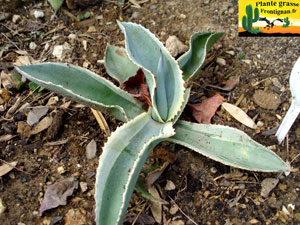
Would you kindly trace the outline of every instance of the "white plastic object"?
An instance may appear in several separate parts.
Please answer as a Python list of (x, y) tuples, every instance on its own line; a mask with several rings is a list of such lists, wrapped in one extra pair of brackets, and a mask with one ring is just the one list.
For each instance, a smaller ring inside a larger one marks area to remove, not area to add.
[(289, 109), (284, 118), (279, 128), (275, 134), (279, 142), (280, 143), (281, 143), (290, 129), (297, 117), (300, 111), (300, 57), (299, 57), (294, 66), (291, 73), (289, 81), (290, 85), (290, 88), (292, 96), (292, 102)]

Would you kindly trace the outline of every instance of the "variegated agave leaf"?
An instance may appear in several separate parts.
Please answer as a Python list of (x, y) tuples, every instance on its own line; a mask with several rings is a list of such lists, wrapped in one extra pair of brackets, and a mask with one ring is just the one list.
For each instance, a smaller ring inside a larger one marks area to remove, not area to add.
[[(151, 96), (154, 110), (154, 114), (157, 109), (158, 114), (153, 115), (153, 119), (158, 117), (158, 121), (171, 121), (177, 114), (183, 102), (184, 90), (184, 82), (182, 78), (182, 72), (174, 58), (170, 54), (163, 45), (150, 31), (139, 25), (132, 23), (118, 23), (121, 29), (125, 33), (126, 47), (128, 55), (136, 64), (144, 70), (147, 80), (155, 80), (155, 95)], [(152, 76), (155, 78), (148, 78)]]
[(170, 136), (174, 135), (174, 130), (171, 123), (159, 123), (152, 119), (150, 112), (139, 115), (140, 116), (118, 128), (109, 138), (103, 149), (103, 152), (100, 158), (99, 166), (97, 171), (96, 184), (96, 221), (98, 225), (107, 224), (113, 225), (116, 224), (121, 225), (132, 193), (141, 170), (147, 157), (156, 144)]
[(191, 149), (214, 160), (215, 160), (227, 165), (247, 170), (266, 172), (274, 172), (289, 171), (292, 169), (283, 160), (272, 151), (266, 148), (253, 140), (243, 132), (234, 128), (218, 125), (212, 125), (198, 124), (182, 121), (178, 121), (175, 126), (176, 134), (167, 140), (182, 145)]
[(119, 81), (120, 84), (125, 82), (126, 81), (131, 77), (135, 75), (139, 68), (139, 67), (130, 60), (127, 54), (126, 49), (119, 47), (108, 45), (106, 49), (105, 58), (104, 57), (106, 70), (110, 76)]
[(86, 69), (68, 64), (56, 63), (43, 63), (41, 64), (36, 64), (25, 66), (16, 67), (17, 71), (25, 77), (41, 86), (64, 96), (72, 97), (71, 98), (97, 110), (106, 111), (122, 121), (126, 121), (135, 117), (144, 112), (140, 103), (129, 94), (117, 87), (109, 81)]
[(210, 32), (198, 32), (193, 34), (190, 40), (190, 47), (188, 51), (178, 59), (178, 62), (182, 71), (183, 71), (183, 79), (186, 80), (190, 78), (190, 79), (194, 79), (197, 75), (198, 74), (205, 59), (207, 52), (210, 50), (211, 46), (224, 34), (221, 32), (214, 33)]

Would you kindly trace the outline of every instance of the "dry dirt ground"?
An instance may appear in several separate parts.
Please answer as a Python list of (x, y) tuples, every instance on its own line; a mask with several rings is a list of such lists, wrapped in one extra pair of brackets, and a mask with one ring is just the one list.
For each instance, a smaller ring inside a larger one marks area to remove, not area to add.
[[(194, 83), (192, 95), (200, 98), (212, 96), (217, 91), (206, 84), (222, 86), (227, 75), (240, 76), (240, 83), (232, 92), (220, 92), (227, 102), (234, 104), (241, 99), (239, 106), (260, 125), (258, 129), (252, 130), (233, 119), (226, 111), (219, 108), (211, 123), (229, 125), (240, 129), (262, 144), (269, 147), (293, 166), (293, 171), (290, 175), (259, 173), (234, 169), (206, 158), (180, 146), (171, 146), (165, 143), (159, 147), (177, 159), (166, 168), (156, 183), (162, 197), (168, 203), (162, 207), (162, 224), (300, 224), (300, 174), (299, 139), (300, 133), (299, 120), (296, 121), (283, 144), (278, 144), (271, 129), (276, 128), (288, 109), (291, 96), (288, 83), (289, 73), (296, 60), (300, 55), (300, 39), (295, 37), (267, 38), (239, 37), (237, 32), (238, 2), (234, 0), (219, 1), (215, 0), (159, 0), (145, 1), (139, 10), (128, 3), (121, 10), (115, 1), (105, 1), (92, 5), (71, 10), (64, 6), (63, 8), (75, 16), (90, 11), (90, 18), (78, 23), (61, 10), (55, 15), (46, 1), (26, 1), (25, 5), (17, 6), (2, 0), (0, 4), (0, 75), (16, 73), (12, 65), (23, 56), (29, 56), (31, 60), (44, 61), (60, 61), (51, 54), (55, 46), (68, 43), (71, 50), (63, 57), (61, 61), (89, 68), (101, 76), (107, 76), (102, 61), (107, 43), (121, 45), (124, 38), (116, 23), (116, 18), (139, 23), (148, 28), (163, 42), (171, 35), (177, 36), (183, 43), (188, 44), (190, 35), (198, 31), (225, 31), (224, 36), (214, 45), (207, 58), (200, 76)], [(101, 149), (108, 137), (99, 128), (97, 122), (90, 109), (72, 102), (69, 107), (62, 108), (68, 100), (44, 90), (36, 96), (25, 84), (18, 91), (13, 85), (1, 86), (0, 136), (13, 135), (10, 140), (0, 140), (0, 165), (17, 160), (16, 168), (0, 177), (0, 198), (6, 209), (0, 216), (0, 224), (4, 225), (58, 224), (94, 224), (94, 195), (95, 174)], [(67, 204), (45, 212), (42, 217), (37, 214), (47, 186), (67, 177), (74, 177), (82, 184), (67, 200)], [(17, 103), (18, 109), (28, 103), (33, 107), (46, 105), (50, 99), (55, 101), (48, 108), (48, 114), (54, 116), (55, 124), (46, 130), (30, 136), (25, 135), (33, 128), (26, 126), (27, 112), (9, 111)], [(148, 202), (138, 193), (134, 193), (127, 214), (126, 224), (157, 224), (154, 220)], [(280, 101), (274, 105), (273, 99), (262, 101), (259, 106), (252, 96), (259, 90), (280, 96)], [(266, 197), (261, 196), (262, 181), (267, 178), (278, 179), (278, 184)], [(85, 153), (87, 144), (93, 139), (97, 142), (97, 157), (88, 160)], [(153, 153), (146, 164), (162, 166), (165, 160)], [(104, 116), (112, 132), (120, 123), (107, 115)], [(44, 12), (44, 17), (36, 19), (33, 13), (36, 9)], [(185, 119), (194, 121), (188, 109), (184, 114)], [(171, 181), (176, 188), (170, 190), (164, 187)], [(216, 58), (223, 58), (226, 63), (222, 65), (216, 63)], [(71, 220), (72, 214), (76, 217), (75, 221)]]

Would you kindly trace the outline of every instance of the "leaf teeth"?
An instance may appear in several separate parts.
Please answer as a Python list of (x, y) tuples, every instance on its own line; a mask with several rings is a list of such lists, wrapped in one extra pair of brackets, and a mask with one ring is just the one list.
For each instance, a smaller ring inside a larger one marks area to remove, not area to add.
[[(110, 224), (120, 224), (129, 200), (128, 196), (130, 195), (133, 190), (135, 180), (147, 157), (149, 152), (160, 141), (175, 134), (171, 123), (161, 124), (151, 119), (150, 112), (144, 113), (115, 130), (104, 146), (102, 155), (100, 157), (96, 180), (96, 190), (95, 199), (97, 199), (96, 204), (96, 220), (98, 224), (103, 219), (99, 213), (105, 213), (106, 210), (102, 208), (105, 207), (106, 200), (101, 198), (106, 193), (105, 188), (110, 182), (108, 179), (111, 173), (117, 174), (115, 163), (114, 162), (130, 157), (130, 163), (121, 167), (126, 174), (124, 167), (129, 174), (123, 179), (121, 191), (120, 192), (120, 186), (115, 190), (119, 190), (116, 194), (121, 196), (117, 198), (117, 204), (112, 206), (116, 214), (109, 218), (115, 218)], [(132, 140), (138, 140), (137, 138), (142, 137), (141, 143), (133, 144)], [(124, 140), (124, 135), (128, 137), (123, 143), (115, 142), (120, 139)], [(135, 150), (130, 153), (126, 149), (132, 148)], [(131, 153), (135, 154), (133, 159), (131, 155)], [(131, 131), (129, 137), (128, 136), (128, 131)]]
[[(118, 21), (117, 21), (120, 28), (124, 34), (125, 36), (125, 46), (127, 50), (128, 51), (128, 37), (125, 26), (122, 24), (126, 24), (139, 27), (142, 30), (146, 32), (146, 34), (150, 36), (155, 42), (163, 52), (165, 52), (167, 59), (172, 66), (172, 73), (174, 73), (173, 79), (175, 80), (174, 85), (176, 85), (176, 87), (171, 87), (174, 88), (172, 99), (171, 107), (169, 108), (169, 112), (166, 120), (167, 122), (173, 120), (179, 112), (184, 101), (184, 89), (185, 91), (184, 84), (183, 75), (179, 65), (177, 61), (174, 59), (166, 48), (153, 33), (150, 32), (150, 30), (144, 27), (139, 24), (131, 23), (133, 22), (122, 23)], [(130, 59), (134, 61), (137, 65), (150, 73), (154, 77), (153, 73), (149, 70), (142, 66), (133, 59), (129, 51), (128, 55)], [(155, 100), (155, 96), (153, 94), (152, 99), (154, 107), (156, 106)], [(154, 88), (153, 86), (153, 90), (157, 87), (156, 83)], [(157, 109), (154, 111), (158, 111)]]
[[(36, 77), (31, 75), (23, 70), (22, 71), (22, 67), (15, 67), (18, 72), (26, 77), (31, 80), (40, 85), (45, 87), (50, 90), (62, 94), (60, 95), (68, 96), (72, 98), (76, 101), (82, 102), (90, 107), (100, 110), (114, 110), (114, 109), (118, 110), (121, 115), (123, 115), (122, 118), (117, 118), (124, 121), (128, 121), (129, 116), (125, 111), (125, 110), (122, 106), (113, 104), (109, 105), (93, 100), (75, 92), (71, 89), (69, 89), (62, 85), (54, 83), (50, 81), (46, 81), (39, 79)], [(67, 64), (61, 63), (55, 63), (47, 62), (49, 63), (35, 64), (30, 66), (50, 65), (59, 66), (65, 66), (80, 70), (85, 72), (85, 75), (89, 76), (94, 79), (98, 82), (98, 81), (110, 88), (111, 91), (120, 96), (127, 101), (133, 104), (138, 108), (142, 109), (140, 103), (136, 100), (128, 93), (122, 90), (109, 81), (97, 75), (91, 71), (78, 67)], [(23, 67), (28, 67), (27, 65)]]
[(195, 124), (184, 121), (180, 121), (175, 125), (176, 135), (167, 139), (170, 141), (182, 145), (223, 164), (246, 170), (262, 172), (273, 172), (290, 171), (291, 169), (277, 154), (251, 139), (248, 135), (241, 131), (231, 127), (220, 125), (213, 125)]
[[(103, 149), (102, 155), (100, 157), (96, 175), (97, 174), (101, 174), (99, 173), (105, 171), (111, 172), (110, 171), (114, 164), (110, 164), (110, 168), (104, 168), (102, 167), (104, 163), (103, 163), (106, 158), (107, 155), (110, 154), (109, 150), (109, 146), (115, 141), (115, 137), (125, 129), (128, 129), (134, 122), (143, 117), (145, 117), (147, 113), (143, 113), (121, 126), (116, 129), (111, 135), (108, 139), (106, 143), (104, 144)], [(96, 191), (95, 195), (96, 203), (96, 221), (99, 221), (99, 207), (101, 206), (102, 202), (101, 194)], [(101, 177), (101, 179), (100, 180), (98, 176), (96, 176), (96, 185), (95, 183), (96, 190), (99, 185), (101, 186), (105, 186), (105, 184), (100, 182), (106, 178)], [(127, 139), (128, 140), (124, 140), (124, 145), (125, 145), (131, 141)], [(108, 177), (108, 174), (105, 175)]]
[[(162, 133), (158, 136), (153, 137), (146, 143), (144, 145), (141, 150), (138, 154), (138, 156), (134, 163), (134, 164), (130, 171), (129, 176), (129, 177), (133, 177), (139, 164), (141, 159), (144, 155), (151, 143), (157, 141), (158, 143), (153, 144), (156, 145), (160, 142), (169, 137), (173, 136), (175, 133), (175, 131), (171, 123), (168, 123), (166, 127), (162, 131)], [(123, 197), (122, 204), (119, 216), (116, 224), (118, 224), (121, 222), (122, 218), (122, 211), (124, 210), (125, 204), (125, 200), (127, 194), (129, 194), (125, 191), (123, 194)], [(131, 179), (128, 179), (128, 181), (125, 185), (124, 189), (127, 190), (130, 184)], [(153, 148), (155, 147), (154, 145)]]

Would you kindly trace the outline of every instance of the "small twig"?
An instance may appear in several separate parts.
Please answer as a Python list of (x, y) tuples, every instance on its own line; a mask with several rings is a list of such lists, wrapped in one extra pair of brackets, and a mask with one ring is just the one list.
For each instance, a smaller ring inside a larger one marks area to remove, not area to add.
[(62, 8), (61, 11), (70, 18), (74, 21), (79, 22), (80, 22), (80, 19), (78, 18), (68, 11)]
[(181, 209), (176, 203), (170, 196), (168, 196), (171, 200), (178, 208), (181, 213), (188, 219), (193, 223), (196, 225), (198, 225), (195, 221), (182, 211)]
[(21, 51), (21, 49), (12, 41), (3, 33), (1, 34), (11, 43), (19, 50)]
[(298, 154), (291, 160), (290, 164), (292, 164), (300, 155), (300, 153)]
[(245, 96), (244, 93), (242, 93), (239, 98), (234, 105), (237, 106), (241, 103)]
[(93, 109), (91, 107), (91, 110), (95, 117), (99, 125), (101, 130), (103, 130), (106, 135), (109, 136), (110, 136), (110, 130), (106, 121), (101, 112)]
[(134, 225), (141, 214), (144, 210), (148, 202), (148, 199), (144, 204), (142, 208), (135, 218), (133, 222), (132, 221), (132, 225)]
[(140, 4), (135, 0), (128, 0), (137, 8), (141, 8)]
[(11, 30), (9, 31), (13, 34), (21, 35), (16, 31), (14, 30), (2, 23), (0, 23), (0, 24), (9, 30)]
[(287, 155), (289, 158), (289, 138), (287, 134), (286, 136), (286, 147)]

